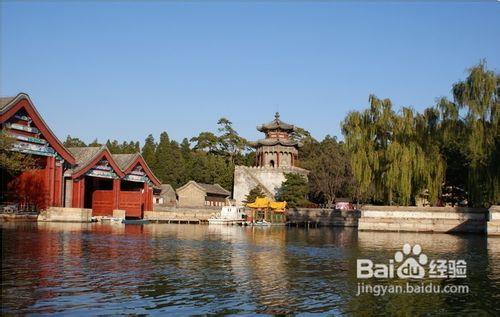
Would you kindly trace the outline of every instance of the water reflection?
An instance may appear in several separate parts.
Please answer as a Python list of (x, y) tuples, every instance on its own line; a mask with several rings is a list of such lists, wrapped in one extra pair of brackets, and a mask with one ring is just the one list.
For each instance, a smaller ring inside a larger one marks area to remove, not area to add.
[[(500, 282), (500, 269), (499, 265), (500, 241), (480, 236), (459, 236), (440, 234), (389, 233), (358, 232), (351, 228), (327, 229), (248, 228), (224, 226), (181, 225), (153, 224), (144, 226), (113, 224), (34, 223), (30, 224), (2, 224), (2, 289), (3, 313), (51, 313), (112, 314), (124, 311), (131, 314), (158, 313), (192, 314), (197, 313), (285, 313), (304, 312), (338, 314), (421, 314), (445, 312), (496, 313)], [(469, 265), (470, 273), (466, 281), (471, 287), (472, 294), (451, 296), (401, 295), (378, 297), (364, 295), (357, 297), (356, 259), (363, 258), (386, 261), (405, 243), (420, 243), (426, 255), (444, 258), (465, 258)]]

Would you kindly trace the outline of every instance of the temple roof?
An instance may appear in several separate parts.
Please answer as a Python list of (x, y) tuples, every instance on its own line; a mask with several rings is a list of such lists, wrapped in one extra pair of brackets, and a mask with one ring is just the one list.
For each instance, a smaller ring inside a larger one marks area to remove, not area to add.
[(279, 112), (276, 112), (274, 120), (266, 124), (261, 125), (257, 126), (257, 130), (261, 132), (264, 132), (272, 130), (276, 130), (293, 131), (295, 130), (295, 126), (284, 122), (279, 119), (280, 117)]
[(251, 147), (266, 146), (282, 145), (285, 146), (295, 146), (300, 147), (303, 145), (297, 141), (289, 139), (288, 139), (287, 139), (265, 138), (267, 139), (262, 139), (255, 142), (249, 142)]
[(57, 152), (61, 157), (71, 164), (74, 164), (75, 159), (62, 143), (55, 135), (40, 114), (27, 94), (23, 93), (19, 93), (18, 95), (9, 97), (0, 97), (0, 122), (3, 123), (18, 111), (23, 108), (44, 137)]
[(72, 153), (76, 160), (76, 166), (68, 171), (74, 176), (72, 177), (80, 176), (81, 172), (90, 168), (95, 164), (97, 159), (105, 156), (109, 163), (113, 168), (113, 170), (122, 176), (129, 172), (129, 169), (133, 168), (133, 164), (136, 162), (141, 165), (151, 181), (157, 186), (161, 186), (161, 183), (147, 165), (140, 154), (141, 153), (127, 154), (111, 154), (105, 144), (101, 146), (93, 147), (71, 147), (67, 149)]
[(212, 194), (219, 195), (228, 196), (232, 193), (225, 189), (220, 185), (218, 184), (209, 184), (196, 182), (191, 180), (187, 183), (181, 187), (176, 190), (178, 191), (182, 191), (182, 190), (190, 185), (193, 185), (197, 187), (203, 191), (207, 194)]
[(0, 110), (2, 110), (13, 101), (16, 97), (0, 97)]
[(135, 153), (133, 154), (112, 154), (112, 156), (115, 161), (122, 171), (124, 171), (132, 164), (139, 154), (140, 153)]
[(75, 158), (76, 160), (76, 164), (77, 166), (75, 170), (79, 167), (87, 165), (88, 163), (94, 159), (97, 155), (101, 153), (101, 151), (105, 149), (102, 145), (97, 147), (69, 147), (67, 148)]
[(120, 168), (111, 155), (107, 147), (104, 144), (103, 146), (93, 147), (73, 147), (67, 148), (72, 154), (76, 160), (76, 165), (72, 169), (68, 170), (74, 178), (79, 177), (83, 173), (92, 168), (95, 163), (104, 156), (107, 159), (110, 165), (113, 169), (119, 176), (123, 176), (122, 172)]

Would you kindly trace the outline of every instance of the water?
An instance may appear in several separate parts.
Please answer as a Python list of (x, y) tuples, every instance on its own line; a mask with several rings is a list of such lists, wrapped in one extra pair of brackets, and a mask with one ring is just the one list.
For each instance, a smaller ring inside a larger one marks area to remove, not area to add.
[[(299, 229), (293, 228), (250, 228), (217, 226), (152, 224), (143, 226), (131, 225), (77, 224), (59, 223), (3, 224), (2, 230), (2, 313), (69, 314), (90, 315), (123, 313), (130, 314), (255, 314), (320, 313), (334, 315), (444, 315), (468, 314), (500, 315), (500, 238), (470, 235), (358, 232), (354, 229), (344, 228)], [(367, 258), (379, 262), (387, 262), (404, 243), (419, 243), (430, 258), (465, 259), (468, 265), (467, 279), (445, 281), (446, 283), (469, 284), (469, 294), (394, 294), (375, 297), (368, 293), (357, 297), (356, 258)]]

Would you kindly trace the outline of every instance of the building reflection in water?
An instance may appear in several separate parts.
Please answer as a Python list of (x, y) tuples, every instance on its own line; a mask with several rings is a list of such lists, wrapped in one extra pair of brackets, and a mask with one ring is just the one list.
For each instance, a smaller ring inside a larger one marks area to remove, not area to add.
[[(153, 224), (148, 225), (47, 223), (15, 224), (3, 223), (2, 228), (2, 301), (7, 313), (48, 313), (59, 312), (81, 314), (115, 314), (125, 310), (133, 315), (154, 312), (186, 315), (198, 313), (282, 313), (305, 312), (335, 314), (380, 315), (395, 314), (418, 315), (464, 307), (466, 313), (480, 313), (481, 305), (486, 305), (488, 314), (498, 300), (500, 280), (500, 238), (487, 238), (483, 236), (415, 233), (359, 232), (352, 228), (324, 228), (307, 230), (298, 228), (262, 228), (223, 226)], [(365, 258), (386, 263), (404, 243), (419, 244), (430, 258), (458, 259), (464, 258), (468, 264), (468, 278), (464, 281), (446, 281), (470, 285), (472, 293), (464, 296), (435, 294), (414, 296), (402, 295), (376, 297), (372, 295), (357, 296), (356, 259)]]

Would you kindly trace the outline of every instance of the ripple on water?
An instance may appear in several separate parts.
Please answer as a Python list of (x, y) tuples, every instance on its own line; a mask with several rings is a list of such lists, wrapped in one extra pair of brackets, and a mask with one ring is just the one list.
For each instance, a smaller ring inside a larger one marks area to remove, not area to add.
[[(463, 313), (498, 313), (500, 281), (500, 239), (494, 240), (485, 237), (420, 234), (358, 232), (352, 229), (310, 229), (218, 227), (209, 226), (152, 224), (141, 227), (94, 224), (78, 226), (48, 223), (27, 225), (2, 225), (2, 313), (58, 313), (87, 315), (124, 313), (131, 314), (211, 314), (262, 313), (266, 314), (323, 313), (334, 315), (353, 314), (379, 314), (410, 313), (414, 314)], [(437, 295), (422, 297), (405, 295), (388, 297), (356, 296), (355, 262), (357, 258), (372, 258), (378, 261), (387, 261), (405, 243), (420, 243), (428, 256), (466, 259), (471, 271), (466, 281), (471, 288), (471, 294), (449, 296)]]

